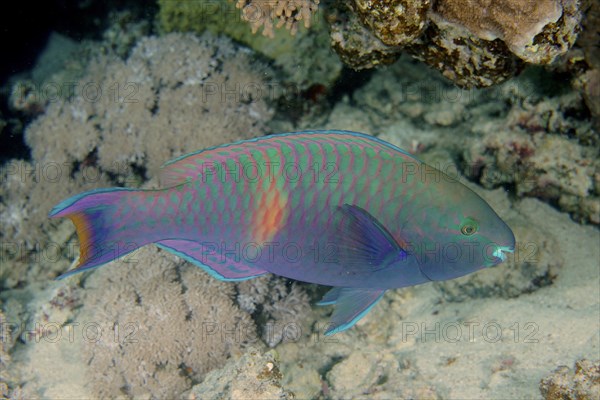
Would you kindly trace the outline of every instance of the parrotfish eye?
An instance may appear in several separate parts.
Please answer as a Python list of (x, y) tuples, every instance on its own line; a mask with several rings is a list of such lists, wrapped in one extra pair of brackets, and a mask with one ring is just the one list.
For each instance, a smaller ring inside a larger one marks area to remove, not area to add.
[(477, 232), (479, 227), (477, 221), (471, 218), (466, 218), (462, 223), (460, 229), (462, 234), (466, 236), (470, 236)]

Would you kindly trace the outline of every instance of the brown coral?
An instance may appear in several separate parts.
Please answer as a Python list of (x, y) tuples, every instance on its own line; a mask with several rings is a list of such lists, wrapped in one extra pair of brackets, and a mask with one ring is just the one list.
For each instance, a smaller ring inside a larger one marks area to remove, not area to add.
[(369, 28), (384, 44), (392, 46), (397, 46), (409, 43), (421, 35), (426, 24), (427, 20), (427, 15), (430, 5), (430, 0), (415, 1), (413, 0), (354, 0), (354, 4), (353, 8), (361, 20), (362, 24)]
[(298, 28), (298, 22), (303, 21), (305, 28), (309, 28), (311, 23), (311, 18), (318, 8), (319, 0), (238, 0), (236, 4), (237, 8), (242, 10), (242, 18), (250, 23), (253, 33), (256, 33), (260, 27), (263, 27), (263, 35), (270, 37), (274, 37), (274, 21), (276, 29), (283, 26), (290, 31), (292, 35), (296, 33)]
[(335, 6), (329, 12), (327, 19), (330, 25), (331, 46), (345, 64), (357, 70), (372, 68), (379, 65), (385, 65), (393, 63), (399, 56), (400, 48), (396, 46), (387, 46), (380, 40), (376, 36), (372, 31), (360, 23), (360, 19), (356, 13), (352, 11), (350, 4), (342, 1), (336, 1)]
[[(577, 23), (581, 17), (576, 8), (572, 10), (573, 5), (577, 3), (572, 1), (546, 0), (539, 1), (491, 0), (445, 0), (437, 3), (436, 11), (447, 20), (464, 26), (477, 37), (489, 41), (501, 39), (514, 54), (531, 63), (542, 64), (550, 63), (557, 56), (564, 53), (574, 42), (576, 35), (561, 35), (554, 40), (536, 39), (536, 36), (548, 33), (553, 29), (558, 30), (560, 25), (570, 24)], [(570, 26), (566, 29), (573, 30), (574, 26)], [(574, 10), (575, 14), (571, 15)]]
[[(376, 65), (389, 63), (391, 56), (397, 57), (402, 49), (440, 71), (448, 78), (463, 87), (486, 87), (503, 81), (520, 72), (522, 63), (548, 64), (568, 50), (573, 45), (580, 29), (579, 25), (582, 17), (579, 0), (545, 0), (538, 2), (514, 0), (491, 1), (461, 0), (442, 0), (431, 3), (427, 0), (384, 0), (378, 1), (356, 0), (348, 5), (341, 1), (335, 2), (330, 21), (333, 46), (341, 59), (355, 69), (370, 68)], [(356, 17), (346, 16), (348, 8)]]
[(407, 46), (407, 50), (416, 58), (437, 69), (447, 78), (462, 87), (488, 87), (506, 80), (521, 71), (522, 63), (511, 54), (505, 43), (498, 39), (491, 41), (484, 40), (468, 34), (462, 26), (450, 23), (437, 15), (432, 13), (430, 24), (422, 38)]

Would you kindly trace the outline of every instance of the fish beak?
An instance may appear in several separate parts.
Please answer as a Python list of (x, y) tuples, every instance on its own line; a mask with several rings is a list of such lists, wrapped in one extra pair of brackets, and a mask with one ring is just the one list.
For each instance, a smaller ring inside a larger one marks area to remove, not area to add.
[(514, 251), (514, 246), (498, 246), (496, 250), (492, 253), (493, 255), (494, 256), (500, 259), (500, 263), (506, 260), (506, 256), (505, 252), (509, 253), (513, 253)]

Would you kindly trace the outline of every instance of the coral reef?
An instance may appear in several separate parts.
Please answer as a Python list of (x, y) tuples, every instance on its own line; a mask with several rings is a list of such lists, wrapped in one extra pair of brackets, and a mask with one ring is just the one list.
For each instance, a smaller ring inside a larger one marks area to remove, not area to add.
[(188, 394), (189, 399), (234, 399), (239, 400), (248, 399), (263, 400), (278, 399), (283, 400), (295, 398), (294, 394), (283, 387), (281, 383), (282, 377), (277, 354), (274, 350), (263, 352), (257, 348), (251, 347), (241, 358), (228, 362), (223, 368), (210, 372), (201, 384), (194, 386)]
[[(506, 123), (490, 122), (474, 129), (483, 134), (483, 140), (470, 144), (464, 152), (465, 164), (465, 173), (487, 187), (492, 187), (502, 184), (514, 184), (517, 196), (536, 196), (555, 203), (561, 208), (573, 214), (576, 219), (600, 224), (600, 183), (597, 139), (591, 130), (590, 123), (583, 125), (575, 119), (568, 118), (569, 110), (582, 109), (582, 98), (576, 94), (570, 93), (556, 98), (537, 99), (527, 98), (522, 102), (514, 104), (508, 115)], [(568, 132), (576, 140), (571, 139), (564, 134)]]
[[(263, 77), (269, 75), (268, 67), (263, 66), (247, 69), (251, 61), (249, 53), (237, 52), (230, 41), (207, 34), (200, 38), (191, 35), (171, 34), (160, 38), (152, 37), (141, 39), (126, 62), (119, 60), (90, 65), (90, 72), (84, 80), (98, 85), (105, 93), (101, 94), (84, 92), (70, 103), (56, 103), (41, 119), (30, 126), (26, 134), (27, 143), (32, 147), (32, 155), (35, 160), (45, 161), (44, 156), (50, 154), (52, 160), (59, 163), (81, 161), (91, 153), (99, 167), (110, 173), (119, 174), (124, 165), (147, 170), (147, 177), (153, 177), (164, 162), (188, 151), (238, 139), (243, 130), (247, 136), (263, 133), (263, 121), (270, 119), (271, 112), (266, 104), (267, 86)], [(72, 124), (69, 130), (57, 123), (53, 130), (78, 131), (77, 141), (59, 142), (48, 130), (48, 119), (66, 120)], [(109, 140), (115, 133), (120, 136), (119, 142)]]
[[(521, 233), (528, 227), (537, 226), (529, 236), (519, 235), (520, 240), (538, 240), (537, 235), (544, 235), (547, 243), (559, 243), (547, 258), (560, 254), (568, 264), (553, 285), (510, 300), (494, 297), (454, 303), (446, 302), (438, 286), (427, 284), (388, 292), (377, 306), (350, 331), (327, 338), (319, 335), (319, 328), (326, 318), (318, 320), (310, 338), (280, 344), (277, 348), (282, 360), (283, 386), (296, 394), (298, 398), (495, 398), (534, 398), (539, 395), (539, 380), (547, 374), (548, 367), (577, 354), (593, 357), (596, 352), (598, 340), (597, 329), (597, 246), (598, 234), (595, 228), (574, 223), (565, 215), (535, 199), (525, 199), (513, 204), (502, 190), (490, 191), (479, 189), (478, 193), (493, 201), (493, 207), (499, 214), (510, 217), (508, 222), (521, 221)], [(503, 264), (496, 268), (504, 272), (507, 265)]]
[(470, 34), (462, 26), (451, 23), (445, 20), (437, 14), (431, 14), (431, 21), (423, 36), (407, 47), (408, 52), (414, 57), (439, 70), (445, 77), (461, 87), (488, 87), (504, 81), (519, 73), (523, 67), (522, 62), (510, 53), (505, 43), (500, 40), (489, 41)]
[(554, 372), (540, 381), (540, 391), (545, 400), (590, 400), (600, 398), (600, 361), (592, 361), (585, 359), (575, 361), (574, 371), (566, 366), (560, 366)]
[(503, 81), (521, 71), (523, 62), (538, 64), (549, 64), (557, 57), (564, 54), (573, 44), (577, 36), (582, 15), (579, 0), (547, 0), (540, 2), (525, 2), (512, 0), (479, 2), (471, 0), (445, 0), (432, 3), (428, 0), (404, 1), (368, 1), (356, 0), (347, 4), (341, 1), (335, 2), (330, 18), (332, 44), (341, 59), (356, 69), (371, 68), (376, 65), (390, 63), (403, 51), (439, 70), (449, 79), (463, 87), (486, 87)]
[(117, 55), (121, 57), (126, 57), (139, 40), (150, 33), (150, 23), (145, 19), (140, 19), (132, 10), (123, 10), (119, 11), (111, 11), (108, 16), (108, 20), (112, 23), (104, 30), (102, 37), (104, 41), (100, 42), (102, 46), (111, 50)]
[(310, 303), (309, 296), (297, 282), (289, 282), (287, 279), (269, 275), (238, 283), (237, 301), (241, 309), (252, 314), (262, 328), (261, 337), (268, 346), (274, 347), (282, 341), (296, 339), (299, 333), (308, 330), (308, 317), (310, 310)]
[[(32, 260), (28, 253), (37, 248), (43, 250), (51, 243), (66, 254), (68, 250), (64, 246), (73, 232), (69, 226), (58, 238), (47, 236), (57, 225), (46, 218), (50, 208), (65, 198), (81, 191), (120, 184), (135, 186), (156, 175), (161, 165), (170, 159), (188, 152), (265, 133), (265, 124), (273, 114), (268, 104), (270, 68), (254, 61), (249, 51), (238, 51), (231, 41), (207, 33), (201, 37), (181, 34), (169, 34), (161, 38), (149, 37), (141, 40), (125, 61), (113, 56), (99, 56), (90, 65), (85, 76), (74, 84), (75, 95), (49, 102), (45, 112), (28, 126), (24, 136), (31, 151), (32, 161), (10, 160), (0, 168), (0, 219), (4, 222), (0, 238), (11, 245), (3, 246), (0, 273), (6, 284), (14, 285), (43, 271), (40, 279), (46, 279), (66, 268), (52, 255), (42, 260)], [(15, 259), (19, 267), (4, 265)]]
[(431, 1), (429, 0), (416, 1), (412, 0), (355, 0), (349, 4), (359, 17), (362, 24), (370, 30), (379, 39), (386, 45), (391, 46), (400, 46), (408, 44), (417, 38), (422, 34), (426, 24), (427, 16)]
[(217, 281), (203, 271), (181, 260), (174, 261), (174, 256), (151, 246), (136, 252), (126, 260), (97, 271), (86, 279), (82, 292), (84, 305), (77, 319), (94, 322), (94, 329), (89, 329), (89, 338), (84, 345), (83, 351), (93, 392), (99, 397), (116, 397), (124, 395), (135, 397), (172, 398), (202, 379), (207, 372), (222, 366), (231, 355), (239, 355), (246, 344), (258, 340), (254, 324), (247, 313), (240, 310), (233, 302), (234, 284)]
[[(217, 34), (225, 34), (237, 41), (250, 47), (273, 62), (277, 69), (282, 71), (278, 90), (287, 90), (287, 100), (293, 99), (298, 93), (314, 84), (331, 85), (338, 77), (343, 66), (337, 56), (330, 50), (327, 26), (320, 15), (314, 15), (311, 20), (311, 29), (299, 29), (293, 37), (290, 33), (277, 30), (272, 31), (274, 37), (253, 34), (249, 23), (239, 16), (240, 11), (235, 8), (236, 2), (229, 1), (213, 2), (192, 2), (185, 0), (159, 0), (158, 26), (162, 32), (195, 32), (200, 34), (207, 30)], [(304, 9), (315, 7), (317, 2), (313, 1), (292, 2), (284, 1), (244, 2), (248, 14), (258, 12), (260, 18), (266, 18), (266, 13), (278, 9), (276, 4), (299, 4)], [(304, 54), (310, 54), (310, 57), (298, 57)], [(291, 18), (298, 14), (291, 13)]]
[(436, 3), (435, 12), (442, 16), (445, 20), (461, 25), (478, 38), (490, 41), (501, 39), (512, 52), (524, 61), (535, 64), (549, 64), (558, 56), (563, 54), (573, 45), (579, 29), (578, 25), (581, 19), (578, 0), (544, 0), (540, 1), (490, 0), (481, 1), (467, 0), (444, 0)]
[[(9, 351), (13, 344), (14, 343), (13, 338), (11, 335), (11, 330), (10, 325), (7, 320), (3, 313), (0, 307), (0, 386), (2, 386), (2, 384), (6, 379), (4, 375), (10, 361)], [(0, 306), (3, 304), (0, 301)]]
[(395, 46), (388, 46), (378, 39), (375, 34), (368, 29), (361, 23), (358, 15), (352, 11), (351, 2), (337, 1), (334, 7), (327, 11), (328, 13), (327, 19), (330, 25), (331, 46), (346, 65), (358, 70), (372, 68), (379, 65), (385, 65), (393, 63), (398, 58), (399, 54), (400, 48)]
[[(573, 80), (574, 88), (580, 90), (594, 120), (594, 126), (597, 132), (600, 132), (600, 53), (599, 49), (600, 45), (600, 4), (596, 1), (589, 1), (589, 3), (583, 24), (583, 30), (575, 44), (579, 47), (572, 50), (571, 55), (568, 59), (570, 69), (576, 69), (571, 73), (576, 76)], [(584, 67), (581, 66), (583, 59)]]
[(311, 22), (311, 17), (318, 9), (319, 0), (280, 0), (276, 1), (254, 0), (237, 0), (236, 5), (242, 12), (242, 18), (250, 24), (253, 33), (256, 33), (260, 27), (263, 27), (263, 35), (270, 37), (274, 37), (273, 26), (273, 22), (277, 21), (274, 27), (279, 28), (283, 26), (290, 31), (292, 35), (296, 34), (298, 27), (298, 22), (303, 21), (304, 27), (309, 29)]
[(521, 133), (503, 132), (499, 135), (489, 135), (482, 144), (472, 146), (465, 155), (468, 167), (467, 172), (487, 187), (509, 183), (515, 184), (517, 195), (522, 196), (534, 196), (544, 198), (557, 204), (561, 208), (572, 213), (576, 219), (600, 225), (600, 200), (599, 196), (600, 179), (597, 173), (599, 165), (595, 154), (580, 147), (564, 138), (558, 137), (529, 136)]

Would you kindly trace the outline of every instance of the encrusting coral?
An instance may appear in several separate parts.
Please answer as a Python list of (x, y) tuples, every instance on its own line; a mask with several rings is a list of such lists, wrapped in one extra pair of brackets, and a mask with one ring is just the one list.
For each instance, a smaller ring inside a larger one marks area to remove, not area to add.
[(78, 320), (93, 321), (93, 329), (88, 329), (88, 339), (82, 344), (92, 391), (99, 397), (116, 397), (124, 394), (134, 397), (172, 398), (190, 387), (193, 382), (199, 382), (208, 371), (222, 366), (230, 356), (241, 354), (243, 347), (258, 340), (254, 323), (248, 314), (237, 307), (233, 300), (235, 286), (230, 283), (217, 281), (208, 274), (184, 261), (178, 261), (170, 254), (151, 246), (135, 252), (125, 260), (95, 272), (86, 279), (81, 295), (85, 296)]
[(450, 1), (446, 0), (437, 2), (436, 12), (447, 20), (461, 25), (479, 38), (489, 41), (500, 39), (506, 44), (510, 51), (525, 61), (536, 64), (547, 64), (553, 61), (555, 57), (566, 52), (577, 36), (571, 33), (577, 32), (577, 26), (581, 17), (577, 7), (578, 2), (566, 0), (517, 1), (513, 0), (454, 0)]
[(11, 246), (3, 246), (1, 263), (19, 259), (19, 267), (1, 268), (3, 278), (12, 285), (43, 272), (42, 279), (47, 279), (65, 267), (54, 258), (41, 267), (38, 261), (36, 267), (24, 262), (29, 252), (52, 241), (62, 249), (72, 229), (65, 233), (60, 241), (52, 236), (56, 222), (47, 218), (48, 211), (61, 200), (81, 191), (118, 185), (137, 186), (145, 180), (156, 176), (162, 163), (183, 154), (211, 146), (265, 134), (265, 126), (273, 113), (267, 102), (276, 95), (269, 84), (271, 69), (253, 60), (248, 50), (238, 50), (230, 40), (207, 33), (201, 36), (174, 33), (159, 37), (147, 37), (140, 40), (126, 61), (114, 56), (99, 56), (89, 65), (87, 75), (74, 84), (75, 95), (49, 103), (45, 112), (28, 126), (25, 132), (25, 140), (31, 151), (31, 161), (11, 160), (2, 165), (0, 183), (0, 220), (4, 221), (0, 238)]
[(385, 0), (381, 1), (363, 0), (356, 0), (348, 3), (359, 17), (363, 25), (367, 27), (385, 44), (391, 46), (400, 46), (409, 43), (417, 38), (423, 33), (427, 20), (427, 12), (430, 6), (430, 0), (417, 1), (405, 0)]
[[(330, 17), (332, 45), (342, 59), (355, 69), (371, 68), (376, 65), (393, 62), (403, 51), (439, 70), (448, 78), (463, 87), (483, 87), (492, 85), (507, 79), (520, 71), (522, 63), (549, 64), (557, 57), (563, 55), (573, 45), (579, 31), (582, 16), (580, 0), (545, 0), (537, 2), (514, 0), (491, 1), (459, 0), (442, 0), (434, 2), (427, 0), (383, 0), (373, 1), (355, 0), (351, 2), (334, 1)], [(352, 14), (359, 16), (353, 19)]]

